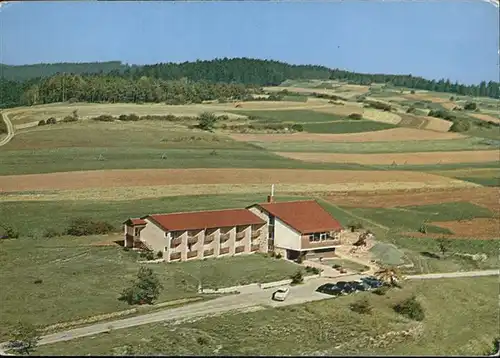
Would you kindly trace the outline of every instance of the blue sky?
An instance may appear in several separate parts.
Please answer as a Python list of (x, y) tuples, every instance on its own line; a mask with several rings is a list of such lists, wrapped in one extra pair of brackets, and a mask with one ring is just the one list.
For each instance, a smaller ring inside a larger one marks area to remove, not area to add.
[(482, 80), (499, 80), (498, 57), (498, 7), (479, 1), (451, 1), (442, 0), (429, 2), (355, 1), (331, 2), (176, 2), (36, 2), (10, 3), (0, 9), (0, 63), (21, 64), (60, 62), (81, 62), (119, 60), (128, 63), (141, 64), (188, 61), (221, 57), (247, 57), (273, 59), (299, 64), (318, 64), (360, 72), (379, 73), (409, 73), (430, 78), (447, 78), (465, 83), (477, 83)]

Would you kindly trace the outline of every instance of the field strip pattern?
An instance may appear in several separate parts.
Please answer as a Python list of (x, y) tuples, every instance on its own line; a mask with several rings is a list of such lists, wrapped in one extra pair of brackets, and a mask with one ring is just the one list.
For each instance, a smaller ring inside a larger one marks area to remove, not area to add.
[(383, 130), (359, 133), (333, 134), (319, 134), (305, 133), (283, 134), (231, 134), (230, 137), (238, 141), (253, 142), (295, 142), (299, 141), (342, 142), (351, 142), (355, 143), (360, 142), (407, 141), (448, 140), (465, 138), (464, 135), (457, 133), (446, 133), (422, 130), (410, 128), (393, 128)]
[(10, 192), (36, 190), (63, 190), (95, 188), (126, 187), (141, 186), (205, 184), (302, 184), (355, 184), (366, 183), (370, 184), (387, 183), (420, 183), (424, 185), (473, 186), (474, 184), (426, 173), (422, 173), (410, 171), (365, 171), (273, 169), (212, 168), (208, 169), (155, 169), (103, 170), (38, 174), (0, 176), (0, 192)]
[(368, 165), (378, 164), (379, 165), (389, 165), (393, 164), (402, 165), (448, 164), (457, 163), (465, 163), (490, 162), (499, 160), (500, 154), (499, 150), (484, 150), (480, 151), (463, 151), (441, 152), (424, 152), (402, 153), (367, 154), (323, 153), (282, 152), (274, 153), (287, 158), (309, 162), (324, 163), (354, 163)]
[[(69, 190), (32, 191), (7, 193), (0, 193), (0, 202), (19, 201), (29, 201), (33, 200), (40, 201), (73, 200), (99, 200), (116, 201), (163, 197), (194, 195), (254, 194), (268, 193), (270, 189), (269, 184), (194, 184), (184, 185), (172, 184), (174, 185), (100, 188)], [(395, 181), (371, 183), (353, 183), (323, 184), (278, 184), (276, 188), (280, 194), (324, 193), (360, 191), (387, 190), (439, 189), (454, 187), (470, 187), (476, 184), (456, 180), (452, 182), (445, 183), (399, 182)]]

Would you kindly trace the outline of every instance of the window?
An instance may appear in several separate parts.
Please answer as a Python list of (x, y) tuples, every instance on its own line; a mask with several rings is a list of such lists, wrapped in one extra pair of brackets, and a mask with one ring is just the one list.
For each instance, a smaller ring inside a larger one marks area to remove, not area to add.
[(327, 233), (321, 233), (320, 236), (321, 241), (323, 241), (327, 239)]
[(139, 236), (140, 230), (140, 228), (134, 228), (134, 236)]
[(326, 233), (315, 233), (309, 235), (309, 241), (312, 242), (318, 242), (328, 240), (328, 234)]
[(164, 249), (165, 252), (168, 251), (168, 246), (165, 246)]

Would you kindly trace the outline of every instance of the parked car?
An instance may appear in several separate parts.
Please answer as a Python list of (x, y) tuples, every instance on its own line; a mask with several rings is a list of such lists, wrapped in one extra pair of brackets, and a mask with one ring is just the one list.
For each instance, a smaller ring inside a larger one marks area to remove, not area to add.
[(289, 288), (280, 288), (274, 292), (272, 296), (272, 299), (276, 301), (284, 301), (287, 297), (289, 294)]
[(380, 287), (384, 285), (384, 283), (376, 278), (372, 276), (368, 277), (365, 277), (361, 278), (361, 282), (365, 283), (371, 287), (373, 289), (379, 288)]
[(364, 282), (360, 281), (349, 281), (351, 282), (347, 282), (357, 291), (367, 291), (371, 289), (371, 286)]
[(328, 283), (330, 284), (325, 284), (321, 286), (316, 289), (317, 292), (323, 293), (334, 296), (339, 296), (343, 293), (342, 289), (341, 289), (334, 284)]
[(342, 291), (344, 294), (348, 294), (352, 293), (356, 291), (354, 287), (351, 284), (351, 283), (344, 281), (340, 281), (336, 283), (335, 286), (342, 290)]

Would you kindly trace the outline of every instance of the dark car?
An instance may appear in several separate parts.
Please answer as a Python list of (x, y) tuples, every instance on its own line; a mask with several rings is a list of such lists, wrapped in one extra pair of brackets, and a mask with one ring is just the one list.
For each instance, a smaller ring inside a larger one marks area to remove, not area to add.
[(357, 291), (366, 291), (371, 289), (371, 286), (366, 283), (358, 281), (350, 281), (349, 284)]
[(338, 287), (334, 284), (330, 284), (325, 284), (317, 288), (316, 291), (322, 293), (330, 295), (337, 296), (341, 295), (343, 291)]
[(368, 285), (373, 289), (383, 286), (383, 282), (374, 277), (365, 277), (361, 279), (362, 282), (367, 284)]
[(344, 293), (349, 294), (355, 292), (356, 290), (352, 285), (351, 283), (344, 281), (340, 281), (336, 283), (335, 286), (342, 290)]

